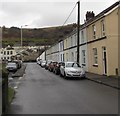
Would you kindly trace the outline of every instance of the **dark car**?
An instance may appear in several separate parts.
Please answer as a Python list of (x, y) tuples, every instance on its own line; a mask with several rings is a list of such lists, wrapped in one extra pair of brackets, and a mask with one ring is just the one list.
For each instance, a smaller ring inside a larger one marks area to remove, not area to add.
[(53, 61), (49, 64), (48, 69), (49, 71), (53, 72), (54, 67), (56, 64), (57, 63)]
[(13, 60), (12, 62), (17, 64), (17, 67), (18, 69), (22, 67), (22, 61), (20, 60)]
[(47, 60), (45, 67), (46, 71), (48, 69), (49, 65), (52, 61), (53, 60)]
[(53, 72), (56, 74), (60, 74), (60, 67), (62, 63), (63, 62), (56, 62), (56, 64), (54, 66)]

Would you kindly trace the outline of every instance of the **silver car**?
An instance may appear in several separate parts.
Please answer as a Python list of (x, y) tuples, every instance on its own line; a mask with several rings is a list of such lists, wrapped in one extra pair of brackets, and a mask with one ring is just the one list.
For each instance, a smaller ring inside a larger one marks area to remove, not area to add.
[(11, 72), (13, 72), (17, 71), (17, 64), (13, 62), (9, 62), (6, 67), (7, 70)]
[(64, 78), (69, 77), (74, 77), (81, 78), (85, 78), (85, 71), (84, 70), (78, 63), (74, 62), (66, 62), (62, 63), (62, 64), (60, 68), (60, 76), (64, 76)]

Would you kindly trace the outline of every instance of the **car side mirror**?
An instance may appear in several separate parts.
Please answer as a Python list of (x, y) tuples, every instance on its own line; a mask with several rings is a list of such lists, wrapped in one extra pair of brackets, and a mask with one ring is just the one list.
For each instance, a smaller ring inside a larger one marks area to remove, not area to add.
[(61, 66), (61, 68), (65, 68), (65, 66)]

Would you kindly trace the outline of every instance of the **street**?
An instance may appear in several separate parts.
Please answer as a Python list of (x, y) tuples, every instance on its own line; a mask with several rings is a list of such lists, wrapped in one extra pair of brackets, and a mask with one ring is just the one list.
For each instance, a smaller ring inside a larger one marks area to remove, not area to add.
[(41, 68), (38, 64), (34, 63), (27, 63), (26, 72), (24, 76), (20, 81), (19, 86), (16, 90), (16, 95), (11, 105), (8, 113), (13, 114), (117, 114), (118, 112), (118, 90), (101, 84), (96, 83), (92, 81), (86, 79), (82, 80), (65, 79), (61, 77), (60, 76), (48, 71), (43, 68)]

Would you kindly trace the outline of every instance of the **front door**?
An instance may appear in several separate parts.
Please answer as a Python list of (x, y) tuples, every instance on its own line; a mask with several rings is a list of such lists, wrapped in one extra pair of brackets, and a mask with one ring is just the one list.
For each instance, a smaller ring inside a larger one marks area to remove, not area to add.
[(107, 72), (107, 64), (106, 51), (106, 47), (103, 47), (103, 61), (104, 73), (106, 76)]

